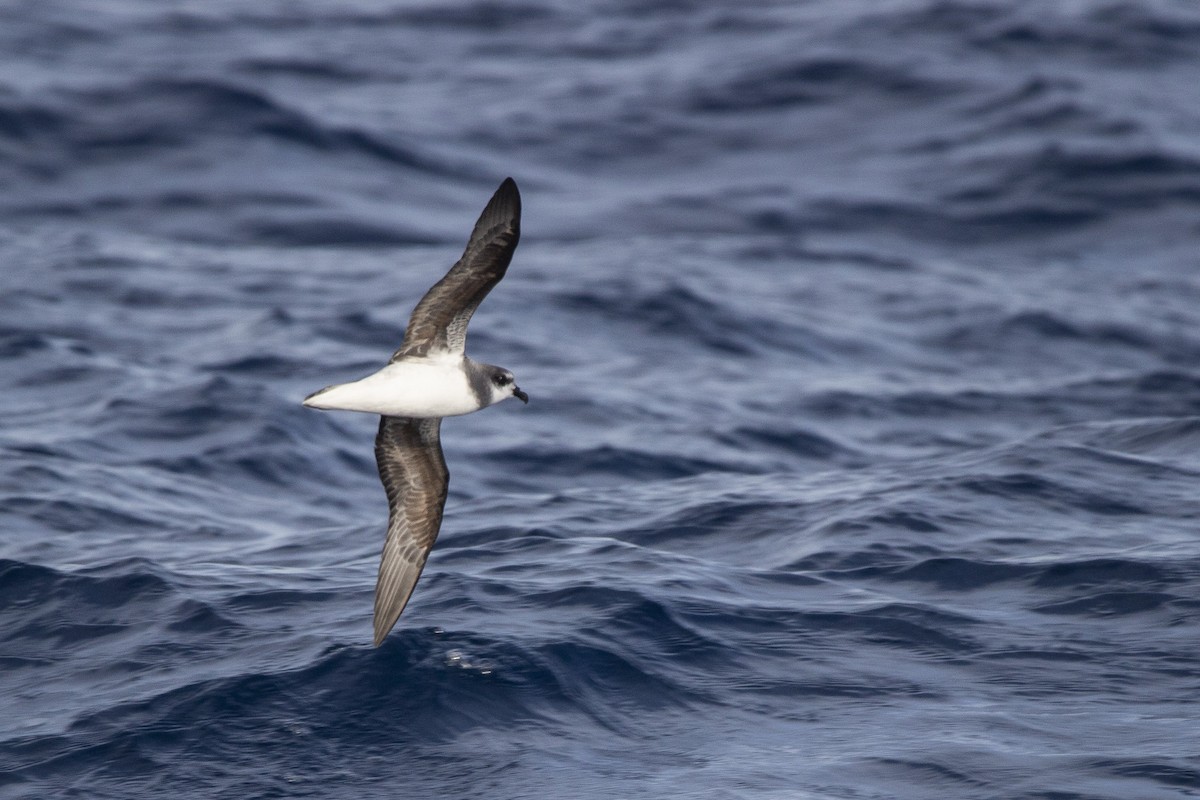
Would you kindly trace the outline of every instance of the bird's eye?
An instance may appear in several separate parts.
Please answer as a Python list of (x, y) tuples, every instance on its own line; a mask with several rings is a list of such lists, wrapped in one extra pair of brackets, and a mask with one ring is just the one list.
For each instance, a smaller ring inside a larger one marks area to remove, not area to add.
[(501, 374), (495, 377), (495, 381), (498, 385), (503, 386), (509, 383), (511, 379), (506, 375)]

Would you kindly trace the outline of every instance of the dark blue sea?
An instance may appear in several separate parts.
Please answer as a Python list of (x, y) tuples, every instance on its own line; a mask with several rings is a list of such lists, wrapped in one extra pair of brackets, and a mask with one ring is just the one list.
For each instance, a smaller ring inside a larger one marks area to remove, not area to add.
[[(1168, 799), (1200, 797), (1200, 6), (1190, 0), (521, 0), (10, 1), (0, 5), (0, 798), (696, 798), (766, 800)], [(374, 371), (398, 347), (411, 307), (455, 260), (491, 191), (511, 174), (524, 194), (523, 238), (510, 271), (473, 319), (469, 353), (513, 370), (532, 403), (507, 403), (442, 425), (452, 484), (442, 533), (409, 608), (381, 648), (371, 647), (372, 598), (387, 511), (372, 454), (376, 418), (302, 408), (306, 393)]]

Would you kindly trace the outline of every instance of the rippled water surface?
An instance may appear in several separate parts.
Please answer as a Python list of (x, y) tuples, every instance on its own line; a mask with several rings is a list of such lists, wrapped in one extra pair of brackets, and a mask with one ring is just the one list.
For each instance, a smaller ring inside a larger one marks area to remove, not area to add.
[[(1200, 9), (1191, 2), (831, 0), (804, 2), (265, 2), (155, 3), (48, 0), (0, 8), (0, 797), (1180, 798), (1200, 795)], [(373, 418), (302, 409), (308, 391), (373, 371), (399, 343), (410, 307), (457, 257), (476, 214), (506, 174), (524, 191), (524, 239), (509, 274), (474, 318), (472, 355), (511, 368), (533, 400), (447, 421), (442, 432), (453, 481), (443, 531), (412, 603), (382, 648), (370, 647), (371, 600), (386, 511), (372, 456)]]

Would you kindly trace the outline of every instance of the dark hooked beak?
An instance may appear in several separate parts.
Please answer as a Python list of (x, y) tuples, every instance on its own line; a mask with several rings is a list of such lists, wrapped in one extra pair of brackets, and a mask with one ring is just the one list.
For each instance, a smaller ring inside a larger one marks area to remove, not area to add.
[(517, 387), (515, 385), (513, 388), (513, 396), (521, 400), (523, 403), (528, 404), (529, 400), (528, 395)]

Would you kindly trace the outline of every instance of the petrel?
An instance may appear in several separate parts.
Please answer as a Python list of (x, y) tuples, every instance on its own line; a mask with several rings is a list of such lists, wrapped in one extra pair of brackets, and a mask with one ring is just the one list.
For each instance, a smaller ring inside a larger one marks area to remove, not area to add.
[(474, 412), (513, 396), (528, 404), (528, 395), (517, 386), (511, 370), (475, 361), (465, 355), (466, 328), (477, 306), (505, 275), (519, 240), (521, 207), (519, 191), (512, 178), (505, 179), (477, 220), (461, 259), (423, 297), (412, 312), (401, 346), (382, 369), (357, 381), (329, 386), (306, 397), (305, 407), (356, 411), (382, 415), (374, 447), (377, 465), (389, 506), (389, 521), (379, 569), (374, 606), (374, 645), (379, 645), (397, 621), (412, 594), (440, 528), (449, 476), (440, 443), (441, 418)]

